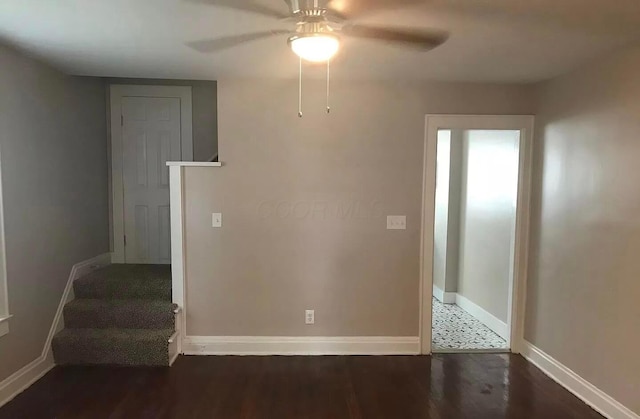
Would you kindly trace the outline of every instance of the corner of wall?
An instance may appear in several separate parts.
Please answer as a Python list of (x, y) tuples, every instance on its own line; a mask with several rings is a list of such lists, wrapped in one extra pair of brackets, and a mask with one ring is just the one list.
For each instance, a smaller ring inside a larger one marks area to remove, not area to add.
[(541, 370), (552, 379), (577, 397), (598, 412), (608, 418), (633, 419), (640, 419), (640, 415), (638, 415), (561, 363), (540, 349), (525, 340), (522, 346), (521, 355)]
[(1, 382), (0, 383), (0, 407), (7, 403), (38, 380), (54, 367), (55, 363), (51, 346), (54, 335), (64, 328), (63, 315), (64, 306), (73, 299), (73, 282), (77, 279), (93, 271), (101, 268), (111, 263), (111, 254), (107, 253), (75, 264), (72, 268), (63, 294), (46, 340), (40, 356)]

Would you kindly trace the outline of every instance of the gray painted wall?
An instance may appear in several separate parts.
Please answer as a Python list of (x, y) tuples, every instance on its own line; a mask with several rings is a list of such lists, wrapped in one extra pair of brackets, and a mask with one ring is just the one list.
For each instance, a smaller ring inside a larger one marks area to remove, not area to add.
[(449, 214), (449, 209), (451, 161), (451, 130), (439, 130), (437, 140), (436, 187), (435, 197), (434, 228), (433, 281), (434, 286), (442, 291), (446, 291), (447, 273), (447, 259), (449, 223), (450, 219)]
[[(107, 78), (105, 80), (107, 87), (111, 84), (154, 85), (192, 86), (192, 107), (193, 129), (194, 157), (194, 161), (207, 161), (218, 152), (217, 90), (217, 81), (211, 81), (181, 80), (163, 79), (143, 79), (121, 78)], [(109, 96), (107, 93), (107, 101), (109, 101)]]
[(517, 194), (518, 174), (518, 131), (493, 131), (472, 130), (464, 132), (460, 210), (459, 256), (458, 294), (466, 298), (506, 324), (508, 317), (509, 288), (515, 223), (515, 202)]
[[(322, 82), (307, 82), (304, 88), (304, 118), (297, 117), (297, 83), (293, 81), (237, 81), (218, 81), (220, 150), (224, 166), (220, 168), (187, 168), (185, 178), (186, 210), (186, 262), (189, 335), (303, 336), (308, 335), (345, 336), (417, 336), (419, 316), (419, 271), (425, 113), (528, 114), (533, 110), (528, 86), (456, 84), (395, 84), (356, 82), (332, 84), (332, 115), (324, 113), (325, 87)], [(386, 215), (407, 215), (407, 231), (386, 231)], [(211, 229), (211, 212), (223, 212), (223, 228)], [(304, 324), (304, 309), (315, 309), (316, 325), (308, 326)]]
[(458, 288), (459, 253), (460, 239), (460, 207), (462, 176), (463, 146), (462, 130), (443, 130), (438, 133), (437, 153), (436, 198), (434, 232), (434, 263), (433, 271), (434, 285), (444, 292), (456, 293)]
[(640, 358), (637, 350), (640, 345), (640, 256), (640, 188), (640, 47), (601, 60), (569, 75), (540, 85), (533, 191), (532, 244), (526, 310), (526, 339), (640, 415)]
[(459, 271), (460, 238), (461, 216), (462, 182), (463, 171), (462, 166), (464, 156), (463, 139), (464, 132), (461, 130), (453, 130), (450, 151), (449, 201), (448, 203), (449, 219), (447, 230), (447, 251), (446, 255), (447, 271), (444, 287), (444, 291), (451, 293), (458, 291)]
[(10, 311), (14, 316), (10, 321), (10, 333), (0, 338), (0, 381), (38, 357), (42, 351), (72, 266), (76, 263), (109, 251), (108, 230), (106, 113), (104, 84), (101, 79), (68, 77), (7, 47), (0, 46), (0, 148), (6, 245), (8, 290)]

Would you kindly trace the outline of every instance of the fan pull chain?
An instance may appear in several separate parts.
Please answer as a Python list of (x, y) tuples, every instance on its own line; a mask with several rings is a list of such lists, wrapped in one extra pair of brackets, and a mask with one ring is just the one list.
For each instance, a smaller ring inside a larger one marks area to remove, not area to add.
[(329, 114), (331, 109), (330, 106), (330, 60), (327, 60), (327, 80), (326, 103), (326, 108), (327, 114)]
[(299, 118), (303, 118), (302, 107), (302, 58), (299, 58), (299, 91), (298, 100), (299, 98), (298, 114)]

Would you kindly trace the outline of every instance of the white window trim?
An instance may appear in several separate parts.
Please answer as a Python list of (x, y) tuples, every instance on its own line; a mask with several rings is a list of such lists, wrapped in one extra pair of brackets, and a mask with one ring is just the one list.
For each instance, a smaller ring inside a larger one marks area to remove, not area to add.
[(181, 161), (193, 161), (192, 109), (192, 86), (162, 86), (140, 85), (110, 85), (110, 108), (111, 150), (112, 228), (113, 246), (112, 263), (125, 263), (124, 226), (124, 197), (122, 155), (123, 151), (121, 117), (122, 98), (126, 96), (153, 97), (170, 97), (179, 98), (181, 103)]
[(0, 169), (0, 337), (9, 333), (9, 324), (8, 320), (12, 317), (9, 313), (9, 306), (7, 280), (6, 263), (5, 238), (4, 227), (4, 214), (2, 194), (3, 194), (2, 185), (1, 166)]

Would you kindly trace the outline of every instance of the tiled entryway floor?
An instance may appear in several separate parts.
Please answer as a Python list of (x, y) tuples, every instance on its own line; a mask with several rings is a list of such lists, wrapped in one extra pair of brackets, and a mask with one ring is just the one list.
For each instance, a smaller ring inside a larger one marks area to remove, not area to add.
[(435, 298), (433, 298), (433, 324), (432, 343), (434, 351), (461, 350), (477, 350), (508, 349), (507, 342), (477, 319), (472, 316), (455, 304), (444, 304)]

